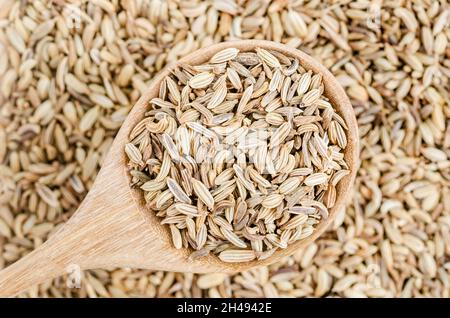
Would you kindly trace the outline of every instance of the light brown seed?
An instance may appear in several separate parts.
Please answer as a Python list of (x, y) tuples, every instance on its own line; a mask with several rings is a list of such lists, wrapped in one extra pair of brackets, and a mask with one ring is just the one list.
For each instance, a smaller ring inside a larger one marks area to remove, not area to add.
[(188, 82), (189, 86), (193, 88), (194, 89), (199, 89), (204, 88), (211, 84), (214, 79), (214, 74), (207, 72), (202, 72), (192, 77)]
[(314, 173), (306, 177), (304, 181), (305, 185), (310, 186), (314, 186), (326, 183), (328, 178), (327, 174), (323, 173)]
[(166, 180), (168, 188), (171, 191), (175, 198), (177, 200), (184, 203), (191, 204), (191, 200), (181, 187), (175, 180), (171, 178), (167, 178)]
[(256, 257), (255, 252), (250, 250), (225, 250), (219, 254), (219, 257), (222, 261), (227, 262), (247, 262), (255, 259)]
[(226, 62), (233, 59), (238, 55), (239, 51), (238, 49), (234, 48), (227, 48), (217, 53), (210, 59), (210, 63), (217, 63), (217, 64), (221, 63)]
[(211, 209), (215, 208), (214, 207), (214, 199), (208, 189), (202, 182), (192, 178), (191, 180), (193, 187), (193, 189), (198, 198), (204, 203)]
[(280, 63), (276, 57), (266, 50), (261, 48), (257, 48), (256, 51), (257, 54), (260, 59), (268, 65), (275, 68), (281, 68), (281, 64)]
[(197, 207), (194, 206), (189, 204), (181, 203), (177, 203), (172, 206), (178, 211), (178, 212), (189, 216), (198, 216), (199, 214)]

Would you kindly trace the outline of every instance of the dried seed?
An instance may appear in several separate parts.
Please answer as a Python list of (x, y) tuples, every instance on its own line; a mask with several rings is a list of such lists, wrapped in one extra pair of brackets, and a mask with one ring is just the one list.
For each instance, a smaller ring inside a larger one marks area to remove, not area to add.
[(204, 88), (210, 85), (214, 79), (214, 74), (206, 72), (202, 72), (192, 77), (188, 82), (189, 86), (194, 89), (199, 89)]
[(246, 262), (254, 260), (256, 257), (255, 252), (251, 250), (225, 250), (219, 254), (219, 257), (222, 261), (227, 262)]
[(213, 209), (214, 205), (214, 199), (213, 197), (206, 186), (201, 182), (193, 178), (191, 180), (193, 187), (193, 189), (198, 198), (204, 203), (211, 209)]
[(326, 183), (328, 178), (328, 176), (324, 173), (315, 173), (306, 177), (306, 178), (304, 181), (305, 185), (310, 186), (314, 186)]
[(166, 178), (167, 186), (174, 196), (176, 200), (177, 200), (184, 203), (191, 204), (191, 200), (181, 187), (175, 180), (171, 178)]
[(214, 63), (218, 64), (221, 63), (226, 62), (233, 59), (238, 55), (239, 51), (238, 49), (234, 48), (227, 48), (217, 53), (210, 59), (210, 63)]
[(257, 54), (260, 59), (268, 65), (275, 68), (281, 68), (281, 64), (280, 63), (276, 57), (266, 50), (261, 48), (257, 48), (256, 51)]

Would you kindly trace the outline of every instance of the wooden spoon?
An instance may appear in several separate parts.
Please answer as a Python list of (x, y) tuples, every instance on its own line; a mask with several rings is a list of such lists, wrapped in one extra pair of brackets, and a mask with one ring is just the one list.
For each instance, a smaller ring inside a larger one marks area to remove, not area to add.
[[(222, 43), (201, 49), (168, 66), (155, 77), (147, 91), (138, 101), (129, 114), (118, 133), (106, 158), (92, 188), (78, 209), (68, 221), (42, 245), (12, 265), (0, 272), (0, 296), (12, 296), (34, 285), (64, 274), (75, 265), (82, 269), (121, 267), (144, 268), (154, 270), (182, 272), (220, 272), (231, 273), (244, 270), (259, 265), (265, 265), (275, 262), (312, 242), (323, 233), (329, 224), (334, 220), (338, 210), (342, 209), (350, 197), (358, 163), (358, 129), (353, 109), (344, 91), (330, 72), (318, 62), (303, 52), (275, 42), (255, 40), (246, 40)], [(298, 59), (304, 68), (323, 75), (325, 94), (331, 101), (337, 111), (344, 119), (348, 126), (347, 136), (348, 144), (344, 154), (351, 173), (342, 180), (337, 187), (337, 200), (327, 219), (320, 222), (310, 237), (292, 244), (287, 248), (276, 252), (267, 260), (242, 263), (223, 263), (218, 257), (211, 255), (194, 261), (189, 259), (190, 249), (175, 250), (172, 246), (169, 230), (160, 224), (161, 220), (145, 208), (143, 197), (141, 191), (129, 188), (130, 177), (127, 171), (124, 146), (128, 141), (129, 133), (143, 117), (149, 101), (158, 95), (160, 83), (174, 68), (183, 63), (194, 65), (206, 62), (217, 52), (234, 46), (242, 51), (252, 50), (258, 47), (279, 52)]]

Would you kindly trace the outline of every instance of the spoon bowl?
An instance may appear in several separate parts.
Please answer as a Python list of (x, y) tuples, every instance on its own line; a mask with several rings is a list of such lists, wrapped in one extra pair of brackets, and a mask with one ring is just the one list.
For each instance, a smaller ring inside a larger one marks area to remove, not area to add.
[[(152, 81), (147, 91), (135, 104), (118, 133), (91, 189), (78, 209), (68, 221), (41, 246), (12, 265), (0, 272), (0, 296), (12, 296), (34, 285), (66, 273), (72, 273), (75, 267), (81, 270), (96, 268), (127, 267), (180, 272), (196, 272), (200, 273), (215, 272), (232, 273), (245, 270), (255, 266), (273, 263), (309, 244), (319, 237), (334, 220), (338, 211), (344, 208), (350, 197), (358, 165), (358, 128), (352, 106), (344, 91), (332, 74), (316, 60), (303, 52), (275, 42), (256, 40), (244, 40), (222, 43), (198, 50), (164, 68)], [(208, 61), (216, 53), (231, 46), (243, 51), (249, 51), (258, 47), (279, 52), (287, 56), (295, 57), (305, 69), (322, 74), (325, 89), (324, 94), (348, 125), (347, 136), (348, 143), (343, 155), (349, 167), (350, 173), (337, 184), (337, 198), (334, 207), (330, 209), (328, 218), (320, 222), (311, 236), (291, 244), (285, 249), (276, 251), (272, 256), (264, 260), (241, 263), (225, 263), (212, 254), (192, 261), (189, 256), (192, 251), (186, 248), (178, 250), (173, 247), (168, 227), (160, 224), (161, 220), (145, 207), (145, 201), (140, 190), (130, 188), (130, 178), (127, 167), (127, 160), (124, 149), (131, 131), (144, 116), (149, 101), (158, 95), (160, 84), (169, 73), (181, 64), (197, 65)]]

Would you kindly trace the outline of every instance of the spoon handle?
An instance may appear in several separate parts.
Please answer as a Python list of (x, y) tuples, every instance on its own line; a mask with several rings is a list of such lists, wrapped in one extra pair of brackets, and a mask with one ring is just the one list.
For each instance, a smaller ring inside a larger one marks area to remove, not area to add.
[(70, 266), (72, 254), (66, 251), (62, 255), (60, 249), (58, 254), (52, 253), (52, 251), (58, 251), (58, 248), (52, 239), (39, 247), (15, 263), (0, 272), (0, 297), (8, 297), (16, 295), (30, 287), (73, 270), (72, 268), (77, 269), (77, 267)]
[(98, 180), (72, 217), (55, 233), (43, 244), (35, 250), (0, 272), (0, 297), (14, 296), (30, 287), (68, 272), (70, 280), (81, 274), (80, 270), (98, 268), (125, 266), (138, 267), (142, 264), (142, 259), (146, 259), (145, 268), (160, 268), (165, 266), (164, 256), (160, 262), (158, 256), (162, 252), (156, 243), (153, 249), (147, 247), (158, 240), (158, 234), (150, 231), (142, 216), (137, 209), (127, 184), (123, 182), (102, 182), (100, 176), (104, 176), (106, 172), (100, 172)]
[(92, 268), (90, 265), (92, 258), (86, 256), (93, 245), (103, 240), (93, 240), (95, 238), (92, 225), (95, 224), (95, 220), (91, 218), (86, 218), (87, 212), (93, 210), (89, 200), (85, 200), (69, 221), (60, 228), (56, 233), (52, 234), (46, 242), (13, 264), (0, 271), (0, 297), (7, 297), (14, 296), (37, 284), (42, 283), (49, 279), (86, 268)]

